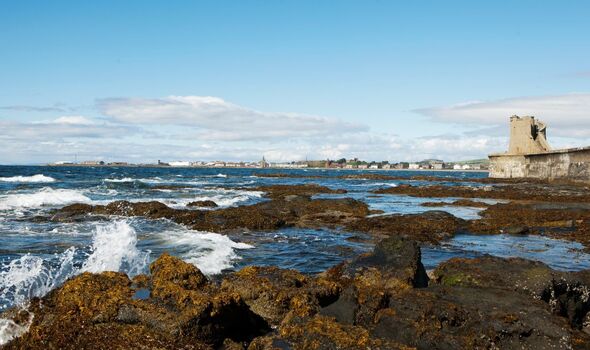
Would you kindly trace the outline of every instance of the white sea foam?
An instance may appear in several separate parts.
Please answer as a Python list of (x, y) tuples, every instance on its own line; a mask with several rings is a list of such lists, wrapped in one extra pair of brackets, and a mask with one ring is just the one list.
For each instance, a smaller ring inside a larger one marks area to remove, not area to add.
[(226, 174), (218, 173), (219, 174), (215, 175), (215, 177), (226, 178), (227, 178), (227, 175)]
[(0, 347), (6, 344), (12, 340), (19, 337), (28, 331), (29, 328), (32, 323), (34, 315), (30, 312), (27, 322), (23, 324), (16, 324), (13, 320), (7, 319), (0, 319)]
[(4, 177), (0, 177), (0, 182), (5, 182), (26, 183), (48, 183), (57, 181), (54, 178), (40, 174), (35, 174), (37, 175), (27, 176), (22, 176)]
[(161, 233), (162, 238), (170, 244), (175, 246), (175, 250), (179, 251), (182, 259), (197, 266), (202, 272), (208, 275), (219, 274), (224, 270), (233, 266), (233, 262), (239, 258), (235, 251), (237, 249), (249, 249), (254, 247), (244, 243), (235, 242), (226, 236), (214, 233), (194, 231), (179, 228), (178, 230), (168, 231)]
[(397, 187), (397, 184), (393, 183), (375, 183), (371, 185), (382, 186)]
[(0, 210), (6, 210), (24, 208), (37, 208), (45, 206), (51, 206), (64, 205), (74, 203), (88, 203), (92, 201), (81, 192), (82, 191), (67, 189), (54, 189), (47, 187), (45, 187), (35, 192), (23, 193), (14, 193), (0, 196)]
[(136, 181), (136, 179), (127, 177), (123, 178), (117, 179), (111, 179), (109, 178), (103, 180), (106, 182), (119, 183), (128, 182), (132, 182)]
[(138, 178), (124, 177), (122, 178), (107, 178), (103, 180), (104, 182), (117, 183), (135, 182), (136, 181), (150, 184), (151, 183), (162, 183), (163, 181), (162, 179), (158, 177), (150, 178)]
[[(254, 199), (261, 198), (264, 193), (259, 191), (230, 190), (221, 188), (212, 188), (206, 190), (204, 193), (195, 195), (188, 198), (158, 198), (154, 199), (162, 202), (174, 208), (185, 208), (186, 204), (193, 201), (203, 201), (210, 200), (216, 203), (219, 207), (223, 208), (233, 206), (246, 201)], [(147, 199), (143, 198), (136, 200), (130, 200), (133, 201), (144, 201)]]

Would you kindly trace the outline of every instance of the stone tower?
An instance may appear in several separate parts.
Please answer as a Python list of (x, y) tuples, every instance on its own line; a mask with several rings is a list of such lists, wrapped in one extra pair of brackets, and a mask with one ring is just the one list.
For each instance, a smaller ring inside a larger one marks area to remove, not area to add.
[(544, 123), (531, 116), (520, 117), (515, 115), (510, 118), (510, 142), (508, 152), (508, 154), (515, 155), (522, 155), (547, 152), (551, 150), (551, 148), (546, 139), (546, 127)]

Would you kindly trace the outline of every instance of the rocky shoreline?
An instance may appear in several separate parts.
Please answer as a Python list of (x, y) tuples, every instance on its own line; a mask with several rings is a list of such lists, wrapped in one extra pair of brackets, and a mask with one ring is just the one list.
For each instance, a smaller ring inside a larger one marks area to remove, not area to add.
[[(159, 202), (115, 202), (105, 205), (73, 204), (36, 219), (63, 222), (91, 220), (106, 216), (140, 216), (152, 219), (164, 218), (197, 230), (231, 233), (253, 230), (274, 230), (285, 227), (316, 228), (328, 227), (369, 234), (376, 243), (373, 251), (313, 276), (274, 267), (249, 267), (214, 278), (205, 277), (198, 268), (165, 253), (151, 264), (149, 274), (130, 278), (123, 273), (107, 272), (96, 274), (84, 273), (71, 279), (42, 298), (32, 299), (27, 310), (10, 309), (0, 317), (13, 320), (15, 326), (28, 327), (28, 331), (6, 345), (5, 349), (125, 349), (129, 348), (160, 349), (459, 349), (467, 348), (496, 349), (590, 349), (590, 271), (566, 272), (553, 270), (543, 263), (514, 258), (505, 259), (488, 256), (472, 259), (451, 259), (427, 274), (421, 260), (420, 244), (438, 244), (458, 234), (534, 234), (576, 241), (590, 247), (590, 199), (584, 186), (569, 184), (553, 185), (535, 182), (517, 182), (478, 186), (401, 186), (373, 191), (378, 196), (398, 195), (454, 199), (449, 205), (482, 207), (481, 219), (463, 220), (443, 211), (433, 210), (418, 214), (380, 214), (361, 201), (350, 198), (314, 198), (316, 194), (346, 195), (346, 191), (315, 185), (276, 185), (248, 189), (266, 193), (266, 201), (246, 206), (200, 210), (202, 206), (215, 207), (215, 203), (197, 203), (184, 209), (175, 209)], [(493, 205), (475, 199), (507, 200)]]
[(194, 266), (165, 254), (150, 265), (150, 275), (140, 275), (131, 280), (124, 274), (112, 272), (79, 275), (41, 299), (33, 299), (27, 312), (13, 315), (16, 322), (27, 322), (29, 313), (35, 314), (28, 331), (7, 345), (5, 349), (77, 349), (81, 348), (110, 349), (140, 348), (155, 349), (408, 349), (520, 348), (587, 349), (590, 342), (590, 288), (590, 274), (586, 271), (579, 273), (565, 273), (552, 270), (542, 263), (518, 259), (503, 259), (488, 257), (477, 259), (453, 259), (443, 264), (428, 277), (420, 260), (420, 249), (414, 241), (399, 237), (390, 237), (380, 242), (372, 253), (361, 256), (349, 263), (341, 264), (317, 276), (307, 276), (295, 271), (268, 267), (248, 267), (225, 276), (219, 281), (208, 279)]

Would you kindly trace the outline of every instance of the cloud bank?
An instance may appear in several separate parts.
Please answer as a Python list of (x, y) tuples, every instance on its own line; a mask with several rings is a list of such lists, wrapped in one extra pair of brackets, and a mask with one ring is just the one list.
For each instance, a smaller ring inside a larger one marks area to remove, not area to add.
[(573, 93), (571, 94), (511, 98), (493, 101), (482, 102), (478, 101), (468, 102), (447, 106), (418, 109), (415, 112), (428, 117), (437, 122), (461, 124), (471, 126), (490, 126), (507, 125), (508, 117), (512, 115), (534, 115), (548, 124), (550, 135), (574, 138), (590, 138), (590, 93)]
[(179, 125), (196, 129), (195, 138), (210, 140), (233, 141), (244, 141), (278, 139), (282, 141), (293, 138), (315, 138), (335, 134), (344, 134), (368, 131), (367, 125), (344, 122), (336, 119), (292, 113), (283, 113), (263, 112), (233, 104), (216, 97), (188, 96), (171, 96), (166, 98), (156, 99), (130, 98), (117, 98), (101, 99), (97, 101), (97, 106), (101, 113), (119, 122), (135, 124), (170, 125)]
[(0, 163), (6, 164), (41, 163), (62, 160), (97, 160), (143, 162), (154, 162), (158, 160), (258, 160), (263, 156), (272, 161), (357, 157), (368, 160), (413, 161), (429, 158), (437, 158), (449, 161), (479, 158), (505, 149), (507, 144), (508, 118), (511, 114), (535, 115), (549, 124), (550, 142), (557, 147), (585, 145), (590, 134), (590, 94), (579, 93), (549, 96), (510, 98), (496, 101), (470, 102), (447, 106), (418, 109), (414, 112), (434, 122), (457, 126), (454, 133), (409, 138), (395, 133), (372, 129), (364, 123), (353, 123), (330, 117), (284, 112), (266, 112), (234, 104), (217, 97), (197, 96), (172, 96), (160, 98), (110, 98), (97, 100), (93, 109), (96, 115), (69, 115), (56, 111), (43, 110), (44, 115), (53, 114), (52, 118), (21, 120), (18, 114), (32, 111), (29, 107), (4, 108), (5, 113), (12, 113), (11, 118), (0, 120)]

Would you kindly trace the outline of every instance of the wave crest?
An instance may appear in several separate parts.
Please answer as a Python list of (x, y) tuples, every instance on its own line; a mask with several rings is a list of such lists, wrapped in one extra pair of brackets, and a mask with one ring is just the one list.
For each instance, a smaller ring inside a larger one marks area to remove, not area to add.
[(47, 187), (45, 187), (36, 192), (28, 193), (16, 193), (0, 196), (0, 210), (5, 210), (25, 208), (39, 208), (45, 206), (65, 205), (73, 203), (88, 203), (92, 201), (81, 192), (82, 191), (67, 189), (54, 189)]
[(0, 182), (4, 182), (25, 183), (49, 183), (57, 181), (54, 178), (40, 174), (35, 174), (37, 175), (27, 176), (22, 176), (4, 177), (0, 177)]

